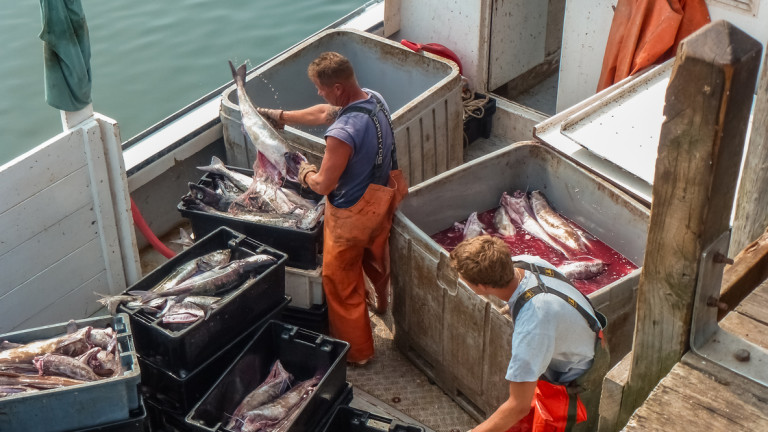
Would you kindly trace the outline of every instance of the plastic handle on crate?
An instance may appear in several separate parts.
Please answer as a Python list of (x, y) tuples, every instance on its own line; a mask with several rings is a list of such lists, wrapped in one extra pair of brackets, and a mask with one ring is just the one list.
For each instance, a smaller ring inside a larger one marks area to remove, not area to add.
[(283, 334), (284, 338), (308, 345), (312, 347), (318, 348), (324, 351), (328, 351), (331, 349), (331, 345), (325, 343), (326, 337), (323, 335), (314, 333), (299, 327), (291, 326), (292, 328), (284, 333)]

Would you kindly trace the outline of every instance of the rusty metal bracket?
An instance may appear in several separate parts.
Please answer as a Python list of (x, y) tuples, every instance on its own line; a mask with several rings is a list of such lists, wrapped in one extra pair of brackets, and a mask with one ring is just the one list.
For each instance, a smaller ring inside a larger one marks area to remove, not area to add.
[(691, 348), (694, 353), (764, 386), (768, 387), (768, 351), (721, 328), (717, 321), (717, 309), (720, 303), (718, 299), (722, 280), (722, 268), (728, 262), (727, 255), (730, 238), (730, 231), (726, 231), (708, 247), (702, 253), (694, 303), (691, 330)]

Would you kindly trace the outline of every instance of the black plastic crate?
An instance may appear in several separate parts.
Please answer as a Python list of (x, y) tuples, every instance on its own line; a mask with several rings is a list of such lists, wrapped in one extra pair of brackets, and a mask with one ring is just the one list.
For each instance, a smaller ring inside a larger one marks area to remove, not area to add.
[(338, 407), (344, 406), (348, 406), (352, 402), (353, 396), (353, 386), (347, 381), (345, 389), (339, 397), (325, 414), (325, 416), (312, 430), (319, 432), (325, 429), (326, 427), (332, 419), (333, 415)]
[(184, 414), (179, 414), (168, 408), (161, 402), (153, 399), (150, 397), (146, 397), (145, 402), (147, 413), (147, 422), (152, 432), (193, 432), (194, 429), (187, 425), (184, 418)]
[[(234, 217), (212, 214), (200, 211), (187, 209), (182, 201), (178, 203), (177, 208), (182, 216), (190, 220), (195, 237), (199, 238), (211, 232), (220, 226), (226, 226), (287, 254), (288, 258), (286, 266), (303, 269), (314, 269), (320, 264), (319, 255), (321, 253), (323, 240), (323, 222), (321, 221), (310, 230), (306, 230), (274, 226), (248, 221)], [(323, 197), (307, 188), (302, 188), (297, 182), (285, 181), (284, 186), (293, 189), (302, 197), (318, 201)], [(206, 173), (197, 184), (207, 187), (213, 188), (214, 179), (218, 174)], [(228, 169), (250, 176), (254, 175), (252, 170), (228, 166)]]
[(372, 413), (347, 406), (342, 405), (337, 407), (331, 418), (330, 422), (324, 428), (319, 430), (323, 432), (424, 432), (424, 428), (419, 426), (402, 424), (391, 418), (378, 415)]
[[(464, 120), (463, 129), (466, 138), (465, 145), (470, 144), (480, 137), (489, 138), (492, 130), (492, 119), (496, 109), (496, 99), (490, 98), (482, 106), (482, 114), (479, 109), (474, 110), (476, 114), (481, 115), (481, 117), (469, 116)], [(480, 93), (475, 93), (473, 100), (483, 100), (487, 95)]]
[(188, 324), (162, 325), (159, 319), (143, 311), (121, 304), (118, 310), (129, 315), (137, 353), (143, 358), (162, 368), (179, 376), (185, 376), (196, 369), (270, 313), (285, 300), (285, 254), (251, 239), (226, 227), (221, 227), (171, 259), (128, 288), (126, 292), (137, 290), (148, 291), (179, 266), (190, 260), (220, 249), (231, 248), (233, 260), (256, 254), (268, 254), (278, 259), (276, 264), (223, 295), (217, 308), (205, 319)]
[(313, 305), (309, 308), (303, 308), (291, 306), (287, 306), (283, 311), (282, 316), (282, 321), (308, 330), (323, 334), (329, 334), (328, 308), (326, 302), (321, 305)]
[(129, 413), (130, 415), (128, 419), (114, 422), (108, 424), (86, 428), (87, 429), (79, 429), (74, 432), (150, 432), (150, 425), (147, 416), (147, 411), (143, 402), (140, 397), (139, 402), (139, 407)]
[(244, 349), (247, 345), (270, 320), (279, 319), (284, 309), (290, 301), (290, 297), (285, 297), (284, 301), (259, 322), (250, 329), (243, 333), (234, 341), (195, 370), (183, 376), (168, 371), (139, 356), (139, 364), (141, 368), (142, 391), (169, 411), (185, 416), (194, 405), (198, 402)]
[(313, 393), (309, 397), (288, 430), (292, 432), (304, 432), (313, 431), (323, 421), (347, 388), (346, 377), (346, 354), (349, 347), (349, 343), (277, 321), (270, 321), (252, 341), (220, 379), (186, 417), (186, 422), (201, 432), (226, 431), (225, 427), (229, 417), (244, 398), (266, 378), (274, 362), (279, 359), (287, 371), (291, 373), (297, 381), (307, 380), (316, 375), (322, 375), (321, 380)]

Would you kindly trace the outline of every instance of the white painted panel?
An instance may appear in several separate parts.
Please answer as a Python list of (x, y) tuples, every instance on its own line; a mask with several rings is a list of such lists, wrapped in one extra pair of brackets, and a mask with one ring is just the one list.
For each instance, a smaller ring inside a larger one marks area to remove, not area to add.
[[(0, 287), (0, 298), (16, 287), (31, 279), (74, 251), (97, 238), (99, 234), (95, 216), (91, 205), (86, 205), (53, 225), (39, 232), (35, 236), (0, 256), (0, 273), (3, 277)], [(90, 265), (97, 266), (98, 262)]]
[(0, 214), (0, 227), (4, 227), (0, 243), (0, 254), (5, 254), (17, 246), (38, 234), (89, 203), (92, 198), (88, 190), (90, 186), (86, 167), (82, 167), (56, 183), (31, 196), (19, 204)]
[(439, 43), (449, 48), (459, 57), (463, 67), (463, 75), (468, 78), (473, 88), (483, 91), (487, 88), (489, 38), (488, 23), (490, 12), (490, 2), (486, 0), (401, 0), (400, 9), (400, 29), (399, 38), (418, 43)]
[(559, 80), (557, 93), (556, 112), (560, 112), (596, 93), (597, 85), (601, 71), (603, 58), (614, 13), (613, 8), (617, 5), (618, 0), (567, 0), (566, 5), (560, 63)]
[(27, 320), (31, 316), (40, 312), (73, 290), (103, 271), (103, 262), (102, 251), (98, 240), (94, 239), (83, 247), (63, 258), (44, 272), (39, 274), (4, 296), (0, 298), (0, 333), (5, 333), (17, 327), (19, 323)]
[[(34, 314), (11, 330), (14, 331), (66, 322), (72, 319), (78, 320), (93, 316), (96, 312), (103, 308), (96, 300), (100, 298), (93, 293), (96, 292), (103, 293), (107, 291), (107, 281), (106, 272), (102, 272), (97, 275), (79, 287), (71, 291), (42, 310)], [(109, 315), (105, 309), (103, 315)]]
[(0, 190), (0, 214), (23, 201), (32, 195), (60, 180), (86, 165), (85, 155), (82, 144), (83, 140), (81, 131), (77, 130), (73, 134), (60, 135), (39, 146), (22, 156), (0, 167), (0, 176), (3, 186)]
[(544, 60), (546, 52), (546, 36), (549, 1), (511, 0), (502, 1), (498, 0), (493, 2), (493, 9), (491, 21), (490, 47), (488, 88), (492, 90), (497, 88), (532, 68)]

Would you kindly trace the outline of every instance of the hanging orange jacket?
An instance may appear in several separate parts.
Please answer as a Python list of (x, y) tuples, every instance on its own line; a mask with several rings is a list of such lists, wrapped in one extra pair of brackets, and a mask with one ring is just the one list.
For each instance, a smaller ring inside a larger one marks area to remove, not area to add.
[(710, 22), (705, 0), (618, 0), (607, 43), (600, 77), (597, 88), (598, 92), (652, 64), (660, 63), (674, 56), (680, 41), (701, 27)]

